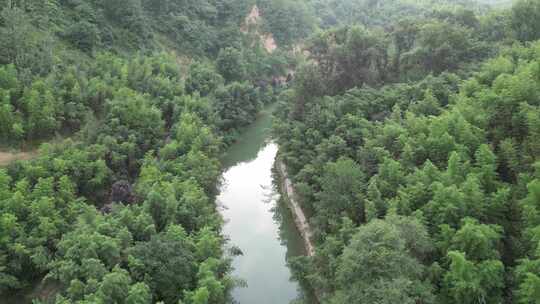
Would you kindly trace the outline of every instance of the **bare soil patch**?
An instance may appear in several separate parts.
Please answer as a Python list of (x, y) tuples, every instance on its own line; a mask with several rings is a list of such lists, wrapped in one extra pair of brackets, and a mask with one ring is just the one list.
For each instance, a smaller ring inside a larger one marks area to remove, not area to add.
[(5, 166), (15, 161), (22, 160), (29, 160), (37, 156), (37, 151), (26, 151), (28, 152), (20, 151), (15, 152), (11, 151), (0, 151), (0, 166)]

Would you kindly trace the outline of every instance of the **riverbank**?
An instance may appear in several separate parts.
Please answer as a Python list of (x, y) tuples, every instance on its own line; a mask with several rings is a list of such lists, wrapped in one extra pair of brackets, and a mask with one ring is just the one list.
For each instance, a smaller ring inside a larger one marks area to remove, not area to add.
[[(315, 247), (312, 240), (313, 233), (308, 220), (297, 200), (292, 182), (288, 175), (286, 166), (282, 160), (280, 159), (278, 154), (275, 161), (275, 166), (278, 175), (277, 177), (279, 181), (280, 188), (280, 192), (285, 203), (290, 211), (295, 223), (296, 227), (302, 238), (306, 254), (309, 258), (315, 256)], [(316, 303), (321, 303), (322, 295), (321, 293), (310, 286), (313, 296)]]
[(286, 196), (285, 199), (289, 208), (292, 213), (294, 218), (295, 224), (302, 237), (307, 255), (311, 257), (315, 254), (315, 249), (312, 240), (312, 231), (308, 221), (302, 209), (296, 200), (293, 186), (292, 182), (288, 176), (286, 165), (284, 163), (278, 156), (275, 162), (278, 172), (280, 176), (279, 178), (281, 183), (282, 195)]

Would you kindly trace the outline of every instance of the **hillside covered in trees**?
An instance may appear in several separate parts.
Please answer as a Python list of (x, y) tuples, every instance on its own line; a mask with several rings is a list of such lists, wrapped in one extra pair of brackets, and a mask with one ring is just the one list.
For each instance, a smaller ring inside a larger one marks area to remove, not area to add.
[(293, 178), (299, 201), (310, 216), (316, 247), (314, 256), (296, 259), (292, 264), (297, 277), (308, 283), (320, 296), (322, 303), (539, 303), (540, 291), (540, 41), (540, 0), (522, 0), (496, 7), (462, 1), (320, 1), (309, 1), (319, 27), (302, 45), (307, 58), (297, 71), (291, 88), (281, 93), (274, 133), (280, 147), (281, 156)]
[[(278, 79), (294, 64), (294, 58), (280, 51), (268, 53), (261, 44), (259, 33), (270, 33), (266, 24), (245, 24), (244, 19), (257, 1), (143, 0), (0, 0), (0, 149), (16, 149), (43, 144), (29, 161), (14, 162), (0, 171), (0, 302), (28, 303), (35, 297), (35, 303), (194, 303), (231, 303), (230, 289), (242, 283), (230, 276), (232, 252), (226, 252), (225, 239), (221, 232), (223, 221), (216, 208), (215, 200), (221, 169), (219, 158), (227, 145), (234, 141), (240, 129), (252, 121), (261, 107), (274, 101), (280, 88)], [(279, 2), (259, 1), (259, 5), (279, 13)]]

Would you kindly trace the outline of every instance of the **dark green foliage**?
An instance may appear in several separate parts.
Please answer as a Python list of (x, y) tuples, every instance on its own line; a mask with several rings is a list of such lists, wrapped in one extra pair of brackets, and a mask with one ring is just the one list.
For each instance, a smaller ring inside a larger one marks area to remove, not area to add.
[(221, 75), (217, 73), (214, 67), (208, 64), (200, 63), (195, 63), (190, 66), (190, 71), (187, 79), (186, 80), (186, 93), (191, 94), (197, 92), (202, 96), (206, 96), (214, 92), (224, 81)]
[(48, 32), (41, 31), (33, 26), (29, 17), (22, 9), (3, 6), (0, 12), (0, 46), (0, 64), (15, 64), (19, 70), (24, 71), (25, 75), (25, 80), (29, 80), (30, 74), (45, 74), (49, 72), (53, 63), (53, 57), (52, 50), (53, 44)]
[[(418, 80), (430, 73), (438, 75), (446, 71), (455, 71), (461, 68), (488, 53), (488, 49), (484, 43), (479, 40), (478, 33), (470, 28), (443, 20), (422, 19), (418, 20), (404, 19), (386, 30), (382, 30), (378, 28), (369, 28), (353, 25), (329, 29), (316, 34), (309, 39), (306, 48), (309, 53), (310, 62), (309, 73), (321, 79), (316, 85), (321, 89), (312, 92), (322, 91), (326, 95), (333, 95), (342, 94), (352, 88), (366, 85), (375, 86), (405, 80)], [(309, 84), (309, 79), (304, 80), (300, 79), (300, 85)]]
[[(405, 303), (435, 303), (430, 284), (422, 281), (426, 270), (414, 257), (414, 253), (424, 253), (427, 248), (423, 246), (429, 243), (425, 229), (419, 222), (413, 219), (401, 218), (392, 218), (387, 221), (375, 220), (359, 228), (352, 237), (351, 241), (345, 248), (339, 260), (337, 268), (338, 290), (329, 302), (334, 303), (393, 303), (397, 301)], [(409, 243), (413, 236), (407, 233), (414, 233), (414, 242)]]
[(452, 19), (454, 21), (463, 25), (475, 26), (477, 22), (473, 12), (484, 8), (480, 2), (464, 0), (451, 1), (439, 0), (413, 1), (391, 0), (387, 1), (377, 0), (372, 1), (366, 0), (310, 0), (311, 5), (316, 12), (316, 16), (320, 19), (320, 24), (322, 28), (327, 28), (338, 25), (351, 24), (360, 24), (370, 27), (384, 27), (394, 23), (398, 20), (411, 17), (422, 18), (431, 17)]
[(81, 21), (74, 24), (68, 29), (66, 31), (65, 35), (68, 40), (76, 47), (81, 50), (85, 52), (92, 53), (96, 46), (100, 44), (100, 39), (98, 29), (95, 25), (86, 21)]
[[(321, 186), (322, 188), (315, 207), (317, 214), (321, 221), (326, 221), (330, 227), (334, 226), (342, 216), (346, 216), (354, 220), (356, 224), (365, 222), (365, 207), (363, 203), (362, 191), (364, 187), (364, 178), (359, 166), (352, 160), (343, 158), (334, 163), (329, 163), (325, 166), (323, 175), (321, 178)], [(332, 231), (332, 228), (327, 228), (326, 231)]]
[(260, 102), (258, 98), (259, 92), (252, 85), (245, 83), (234, 82), (226, 86), (218, 89), (215, 94), (214, 106), (219, 119), (218, 125), (221, 130), (228, 131), (247, 125), (252, 117), (257, 113), (260, 108)]
[(98, 130), (98, 134), (97, 142), (106, 146), (109, 152), (108, 161), (115, 172), (129, 176), (133, 172), (137, 172), (137, 165), (135, 162), (143, 157), (145, 153), (152, 149), (158, 148), (164, 135), (164, 123), (161, 117), (161, 112), (156, 108), (150, 105), (146, 99), (129, 90), (120, 90), (107, 105), (107, 114), (103, 127)]
[(512, 8), (511, 13), (511, 27), (515, 34), (517, 39), (521, 41), (532, 41), (536, 40), (540, 38), (540, 24), (539, 20), (540, 16), (540, 2), (533, 0), (520, 0), (515, 3)]
[(246, 64), (241, 51), (234, 48), (230, 47), (220, 50), (220, 51), (216, 60), (217, 69), (227, 82), (239, 81), (245, 77), (246, 73)]
[(171, 226), (164, 234), (157, 235), (152, 237), (149, 242), (142, 242), (137, 244), (130, 250), (129, 265), (130, 270), (135, 280), (146, 282), (154, 294), (156, 299), (163, 300), (167, 303), (177, 303), (181, 295), (178, 290), (191, 290), (195, 283), (193, 280), (197, 271), (192, 246), (186, 239), (186, 234), (182, 235), (182, 230), (178, 227)]
[(313, 32), (315, 25), (315, 19), (308, 5), (306, 5), (306, 1), (280, 0), (257, 0), (257, 3), (260, 8), (265, 20), (265, 26), (269, 32), (273, 33), (278, 45), (283, 46), (292, 46), (296, 43), (309, 35)]

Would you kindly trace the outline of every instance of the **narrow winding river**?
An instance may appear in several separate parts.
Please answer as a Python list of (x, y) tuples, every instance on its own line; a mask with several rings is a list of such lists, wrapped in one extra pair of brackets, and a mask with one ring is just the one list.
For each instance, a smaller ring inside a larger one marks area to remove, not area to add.
[(272, 176), (272, 170), (277, 150), (277, 145), (269, 141), (272, 108), (267, 108), (262, 112), (257, 121), (244, 131), (238, 142), (231, 146), (223, 161), (226, 169), (223, 175), (223, 184), (218, 200), (223, 209), (222, 214), (226, 221), (224, 232), (230, 239), (230, 243), (240, 248), (244, 255), (235, 258), (233, 265), (235, 269), (234, 275), (246, 281), (247, 287), (234, 289), (233, 294), (235, 300), (241, 304), (286, 304), (302, 295), (300, 285), (291, 279), (291, 272), (286, 264), (287, 257), (304, 254), (300, 236), (295, 227), (289, 211), (279, 199)]

